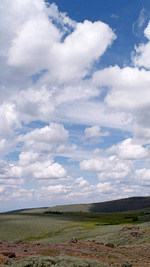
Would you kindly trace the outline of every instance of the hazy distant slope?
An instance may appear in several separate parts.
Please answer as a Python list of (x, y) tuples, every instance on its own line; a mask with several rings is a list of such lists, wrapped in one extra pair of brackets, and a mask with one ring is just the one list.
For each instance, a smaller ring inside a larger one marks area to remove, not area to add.
[(67, 205), (63, 205), (57, 206), (47, 209), (47, 211), (51, 211), (70, 212), (92, 212), (105, 213), (118, 212), (122, 212), (138, 210), (150, 208), (150, 197), (133, 197), (129, 198), (110, 201), (97, 203), (87, 204)]
[(33, 213), (31, 214), (36, 213), (42, 213), (46, 211), (46, 210), (50, 208), (46, 207), (40, 207), (38, 208), (30, 208), (15, 210), (10, 211), (7, 213)]

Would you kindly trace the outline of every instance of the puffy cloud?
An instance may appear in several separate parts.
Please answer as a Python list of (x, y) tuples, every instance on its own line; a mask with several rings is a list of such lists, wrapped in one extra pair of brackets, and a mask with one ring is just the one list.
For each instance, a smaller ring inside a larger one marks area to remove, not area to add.
[(99, 85), (100, 87), (107, 86), (107, 92), (106, 96), (104, 100), (107, 105), (107, 113), (109, 109), (113, 112), (121, 112), (126, 114), (127, 118), (129, 118), (128, 123), (126, 129), (133, 132), (134, 136), (139, 139), (142, 135), (141, 131), (143, 131), (143, 136), (142, 138), (144, 142), (144, 136), (147, 140), (147, 135), (150, 127), (149, 121), (150, 107), (150, 92), (149, 88), (150, 84), (150, 73), (148, 70), (128, 67), (121, 68), (117, 66), (113, 66), (115, 67), (110, 67), (96, 72), (93, 76), (93, 83), (97, 86)]
[(89, 182), (82, 177), (79, 178), (78, 177), (75, 181), (75, 184), (80, 187), (84, 187), (84, 188), (90, 185)]
[[(114, 31), (106, 24), (99, 21), (95, 22), (86, 21), (78, 23), (70, 19), (66, 13), (59, 12), (58, 7), (54, 4), (45, 3), (44, 0), (25, 1), (21, 0), (6, 0), (0, 4), (0, 33), (3, 37), (0, 44), (1, 59), (0, 70), (1, 75), (0, 86), (0, 122), (2, 126), (0, 130), (0, 155), (2, 156), (14, 151), (16, 161), (13, 160), (13, 156), (9, 155), (4, 160), (0, 160), (0, 189), (3, 199), (39, 199), (48, 201), (59, 199), (69, 201), (96, 201), (99, 196), (103, 199), (114, 198), (135, 194), (146, 193), (144, 185), (148, 185), (149, 174), (148, 163), (143, 164), (143, 160), (149, 156), (149, 145), (146, 149), (142, 144), (150, 142), (150, 126), (149, 122), (150, 108), (150, 79), (149, 70), (137, 68), (143, 66), (149, 68), (149, 55), (150, 23), (145, 30), (144, 34), (148, 40), (147, 44), (142, 44), (137, 48), (132, 62), (138, 67), (127, 67), (121, 68), (117, 66), (107, 68), (97, 71), (92, 67), (103, 55), (116, 38)], [(81, 136), (71, 128), (71, 136), (61, 123), (51, 123), (52, 121), (86, 125), (84, 140), (89, 143), (93, 139), (99, 139), (103, 136), (107, 136), (108, 132), (101, 130), (104, 126), (132, 131), (135, 137), (126, 139), (105, 151), (95, 146), (88, 151), (83, 149), (81, 142)], [(95, 172), (100, 181), (98, 185), (93, 185), (83, 178), (84, 171)], [(38, 120), (39, 128), (31, 130), (27, 124)], [(141, 160), (140, 164), (146, 168), (135, 171), (136, 165), (136, 160)], [(30, 182), (37, 189), (25, 190), (25, 185)], [(142, 12), (138, 22), (138, 27), (144, 27)], [(81, 173), (77, 168), (76, 161), (80, 161)], [(106, 153), (116, 153), (116, 156), (106, 157)], [(78, 174), (78, 178), (74, 179), (70, 177), (70, 173), (74, 175)], [(40, 127), (40, 120), (47, 125)], [(142, 184), (139, 178), (144, 176)], [(62, 162), (68, 165), (63, 167)], [(40, 188), (40, 184), (45, 185)], [(55, 183), (52, 187), (51, 183)]]
[(147, 158), (149, 154), (148, 150), (135, 142), (134, 141), (132, 138), (129, 138), (123, 141), (124, 142), (118, 143), (118, 144), (111, 147), (106, 151), (109, 153), (117, 153), (119, 157), (120, 158), (130, 160), (135, 160)]
[[(61, 119), (60, 114), (58, 117), (59, 109), (59, 105), (64, 102), (91, 98), (99, 95), (99, 89), (91, 85), (91, 81), (86, 79), (82, 80), (90, 71), (94, 62), (99, 59), (116, 38), (116, 36), (111, 28), (106, 24), (99, 21), (93, 23), (87, 20), (82, 23), (76, 23), (69, 18), (66, 13), (59, 12), (56, 4), (47, 4), (42, 0), (28, 1), (6, 0), (4, 5), (0, 5), (0, 16), (5, 26), (0, 27), (0, 33), (4, 37), (0, 46), (1, 52), (1, 81), (5, 88), (5, 98), (4, 108), (6, 114), (8, 107), (11, 107), (11, 113), (14, 118), (2, 129), (20, 128), (21, 122), (28, 123), (34, 120), (40, 120), (48, 122), (57, 118)], [(34, 73), (36, 77), (36, 87), (34, 81), (34, 76), (32, 84), (31, 77)], [(54, 115), (55, 108), (57, 109)]]
[(19, 155), (19, 159), (18, 164), (15, 165), (17, 166), (11, 167), (11, 173), (13, 173), (13, 176), (18, 175), (21, 177), (35, 179), (40, 179), (38, 180), (47, 179), (51, 179), (49, 180), (57, 179), (57, 180), (61, 179), (65, 179), (67, 174), (66, 170), (59, 164), (52, 161), (54, 160), (50, 159), (49, 160), (49, 155), (47, 156), (45, 156), (41, 154), (35, 153), (31, 151), (29, 152), (23, 152)]
[(79, 81), (79, 80), (73, 83), (66, 85), (66, 83), (64, 87), (61, 87), (59, 95), (56, 95), (56, 105), (59, 105), (65, 102), (73, 102), (81, 100), (86, 100), (91, 98), (96, 97), (100, 95), (100, 92), (98, 88), (92, 85), (91, 80), (90, 79), (86, 80), (83, 80)]
[(107, 136), (110, 134), (107, 132), (102, 132), (99, 126), (95, 125), (97, 126), (89, 127), (88, 126), (85, 130), (85, 138), (90, 138), (103, 136)]
[(5, 139), (1, 139), (0, 142), (0, 155), (1, 157), (7, 154), (11, 151), (13, 151), (14, 147), (14, 144), (12, 142)]
[(67, 140), (68, 136), (68, 131), (63, 128), (65, 127), (61, 124), (54, 123), (50, 123), (50, 125), (44, 127), (39, 129), (35, 129), (32, 131), (23, 136), (21, 136), (20, 135), (19, 140), (31, 143), (33, 142), (40, 143), (47, 143), (58, 144), (63, 143)]
[(62, 180), (67, 179), (67, 173), (63, 166), (59, 164), (54, 162), (53, 159), (49, 159), (50, 156), (45, 156), (41, 154), (35, 153), (31, 151), (27, 151), (29, 152), (22, 152), (19, 156), (19, 161), (10, 163), (5, 161), (1, 161), (0, 164), (1, 167), (0, 176), (1, 179), (12, 179), (12, 178), (16, 179), (20, 179), (25, 182), (26, 179), (33, 180), (37, 179), (39, 180), (46, 179), (51, 181), (52, 183), (54, 179), (58, 180)]
[(15, 105), (7, 103), (8, 104), (4, 103), (4, 104), (0, 106), (0, 125), (3, 125), (3, 127), (0, 127), (0, 136), (4, 136), (9, 134), (9, 135), (13, 134), (13, 130), (14, 130), (21, 127), (20, 120), (19, 122), (18, 114), (15, 109)]
[(48, 63), (48, 59), (47, 55), (48, 55), (50, 50), (54, 43), (60, 41), (61, 35), (58, 30), (48, 19), (45, 14), (41, 13), (39, 16), (35, 15), (35, 16), (28, 19), (19, 29), (17, 33), (17, 36), (13, 39), (12, 44), (9, 50), (8, 54), (8, 58), (7, 62), (9, 66), (22, 68), (26, 75), (30, 75), (35, 73), (42, 69), (47, 68)]
[(149, 107), (150, 101), (150, 91), (149, 93), (150, 78), (149, 71), (147, 71), (143, 69), (140, 70), (137, 68), (126, 67), (121, 69), (118, 65), (113, 67), (106, 68), (104, 69), (96, 72), (93, 76), (93, 83), (100, 86), (106, 86), (110, 89), (105, 99), (105, 101), (108, 105), (108, 106), (112, 108), (117, 109), (120, 111), (133, 112), (137, 109), (146, 108), (144, 107)]
[(20, 121), (27, 123), (31, 121), (36, 120), (47, 121), (47, 122), (51, 121), (51, 115), (54, 110), (54, 102), (52, 102), (53, 98), (52, 97), (52, 92), (51, 92), (44, 86), (39, 87), (41, 88), (36, 88), (33, 86), (32, 88), (28, 88), (24, 90), (22, 90), (18, 93), (13, 95), (9, 100), (9, 101), (13, 103), (16, 112), (18, 116)]
[[(109, 27), (109, 26), (101, 22), (97, 22), (93, 23), (89, 21), (85, 21), (82, 23), (77, 23), (75, 30), (71, 34), (67, 36), (63, 43), (56, 45), (53, 51), (54, 55), (56, 55), (54, 62), (56, 63), (56, 69), (53, 65), (53, 75), (62, 82), (77, 78), (86, 76), (90, 67), (92, 63), (100, 57), (104, 53), (106, 49), (112, 42), (116, 37), (112, 30)], [(58, 75), (59, 72), (59, 77)]]
[(50, 164), (52, 163), (48, 161), (48, 162), (41, 163), (41, 162), (36, 163), (31, 166), (31, 170), (33, 167), (33, 177), (37, 179), (57, 179), (66, 178), (66, 171), (60, 164), (56, 163)]
[(107, 194), (111, 194), (112, 192), (112, 184), (109, 182), (105, 182), (107, 183), (99, 183), (96, 187), (97, 192), (100, 193)]
[(68, 192), (68, 190), (67, 186), (65, 186), (60, 184), (58, 185), (50, 186), (46, 187), (42, 187), (41, 190), (42, 193), (44, 193), (44, 192), (48, 195), (59, 195), (63, 193), (63, 194)]
[(142, 127), (141, 127), (137, 124), (135, 125), (134, 126), (134, 135), (139, 142), (145, 144), (149, 144), (150, 142), (150, 127), (147, 126), (149, 125), (146, 125)]
[(26, 151), (28, 152), (21, 152), (21, 154), (19, 156), (19, 166), (27, 166), (34, 163), (34, 162), (38, 161), (39, 157), (39, 154), (37, 153), (35, 153), (31, 151)]
[(103, 157), (99, 158), (95, 158), (88, 160), (82, 160), (84, 161), (80, 162), (80, 166), (81, 170), (89, 171), (91, 172), (95, 172), (98, 174), (98, 178), (101, 180), (114, 179), (124, 178), (131, 172), (130, 165), (130, 164), (124, 161), (120, 160), (115, 156), (110, 156), (112, 157), (105, 158)]
[(150, 169), (142, 168), (144, 169), (139, 169), (135, 170), (135, 181), (144, 186), (149, 186), (150, 184)]
[(148, 42), (146, 44), (142, 43), (137, 47), (136, 45), (135, 47), (135, 51), (132, 55), (132, 59), (135, 66), (144, 67), (150, 69), (150, 65), (149, 61), (150, 57), (150, 23), (149, 21), (148, 25), (144, 31), (145, 36), (148, 40)]
[(42, 128), (37, 128), (32, 131), (27, 133), (26, 135), (22, 135), (18, 136), (17, 141), (19, 142), (23, 142), (25, 148), (31, 150), (45, 153), (52, 152), (56, 151), (59, 144), (62, 144), (66, 142), (68, 138), (68, 131), (63, 128), (65, 127), (61, 124), (54, 123), (50, 123), (49, 125)]
[[(95, 22), (93, 23), (87, 20), (82, 23), (76, 23), (68, 17), (66, 13), (59, 12), (57, 6), (54, 4), (47, 4), (41, 0), (37, 0), (33, 2), (27, 1), (23, 3), (23, 1), (14, 0), (12, 4), (10, 0), (6, 0), (4, 5), (0, 5), (0, 13), (5, 25), (5, 31), (1, 26), (0, 31), (4, 35), (2, 47), (3, 55), (7, 60), (6, 64), (23, 75), (31, 75), (43, 69), (48, 69), (50, 79), (62, 82), (79, 77), (84, 77), (87, 73), (92, 63), (100, 57), (104, 53), (108, 46), (112, 43), (116, 36), (109, 26), (101, 22)], [(69, 35), (64, 39), (64, 34)]]

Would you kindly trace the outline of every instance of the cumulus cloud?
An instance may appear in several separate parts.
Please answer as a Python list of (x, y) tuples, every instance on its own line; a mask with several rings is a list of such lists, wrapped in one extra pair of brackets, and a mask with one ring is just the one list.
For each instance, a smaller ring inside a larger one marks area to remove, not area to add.
[(149, 89), (150, 83), (150, 78), (149, 71), (145, 69), (140, 69), (136, 67), (135, 68), (127, 67), (121, 68), (118, 66), (111, 67), (95, 72), (93, 76), (93, 84), (101, 86), (99, 87), (105, 86), (108, 88), (108, 92), (104, 100), (108, 108), (114, 112), (118, 112), (125, 113), (128, 119), (128, 123), (126, 128), (134, 134), (139, 139), (141, 131), (143, 131), (143, 143), (144, 141), (144, 136), (146, 137), (145, 142), (147, 142), (147, 135), (150, 127), (149, 123), (150, 105), (150, 93)]
[(5, 139), (1, 139), (0, 142), (0, 156), (3, 157), (5, 155), (10, 154), (8, 153), (14, 150), (14, 144), (12, 142)]
[(80, 166), (81, 170), (93, 172), (95, 172), (98, 174), (98, 178), (101, 180), (118, 179), (124, 178), (131, 172), (130, 165), (130, 164), (122, 160), (119, 160), (115, 155), (107, 158), (102, 157), (100, 158), (93, 158), (89, 160), (84, 160), (80, 162)]
[(143, 70), (145, 69), (140, 70), (137, 68), (126, 67), (121, 69), (118, 65), (113, 67), (105, 68), (105, 69), (95, 72), (93, 76), (93, 82), (98, 85), (101, 86), (108, 86), (110, 89), (105, 99), (105, 101), (108, 105), (110, 107), (116, 109), (128, 112), (134, 112), (134, 110), (144, 108), (149, 106), (150, 97), (149, 86), (150, 82), (150, 78), (149, 71)]
[[(2, 36), (0, 46), (0, 95), (0, 154), (3, 159), (0, 163), (0, 190), (3, 199), (39, 199), (49, 201), (60, 198), (69, 201), (97, 199), (100, 194), (102, 200), (109, 194), (114, 198), (118, 197), (121, 190), (126, 197), (134, 193), (140, 194), (140, 187), (146, 195), (145, 184), (140, 182), (140, 175), (147, 186), (149, 174), (148, 164), (143, 161), (149, 157), (150, 127), (149, 121), (150, 109), (150, 81), (149, 64), (150, 22), (144, 32), (148, 42), (135, 48), (135, 52), (132, 56), (132, 67), (111, 66), (100, 70), (95, 69), (99, 60), (117, 37), (109, 25), (100, 21), (92, 22), (88, 20), (81, 22), (74, 22), (66, 13), (60, 12), (56, 4), (50, 4), (42, 0), (27, 1), (19, 0), (6, 0), (0, 4), (0, 36)], [(120, 135), (120, 142), (115, 140), (113, 147), (111, 139), (106, 145), (100, 143), (102, 137), (111, 137), (111, 127)], [(137, 22), (134, 26), (134, 30), (143, 28), (147, 19), (143, 9)], [(129, 130), (132, 138), (122, 137), (120, 130)], [(93, 184), (83, 177), (87, 170), (89, 177), (93, 177)], [(80, 127), (84, 123), (85, 135), (81, 138)], [(27, 183), (31, 183), (34, 188), (29, 190), (25, 189)], [(85, 145), (90, 142), (94, 146), (88, 150)], [(136, 170), (137, 159), (141, 165), (140, 169)], [(80, 161), (80, 170), (78, 170), (77, 161)], [(95, 184), (96, 175), (100, 183)], [(77, 124), (77, 127), (72, 128), (72, 124)], [(109, 128), (110, 136), (105, 127)], [(93, 139), (98, 141), (92, 143)], [(111, 144), (110, 148), (106, 149)]]
[(45, 179), (50, 180), (50, 182), (53, 182), (53, 180), (63, 180), (67, 179), (67, 173), (66, 171), (61, 164), (59, 164), (52, 159), (49, 155), (44, 155), (32, 152), (33, 151), (30, 151), (26, 152), (22, 152), (19, 156), (19, 160), (15, 162), (15, 161), (10, 163), (4, 160), (0, 162), (1, 168), (0, 174), (0, 178), (4, 180), (5, 179), (21, 179), (22, 182), (26, 180), (36, 180), (36, 179), (40, 180)]
[(109, 134), (109, 132), (102, 132), (100, 127), (96, 125), (92, 127), (87, 127), (85, 130), (85, 138), (88, 138), (86, 139), (91, 138), (103, 136), (108, 136)]
[[(5, 23), (5, 38), (3, 39), (2, 54), (7, 60), (8, 67), (14, 68), (24, 75), (31, 75), (43, 69), (49, 69), (49, 78), (62, 82), (79, 77), (84, 77), (94, 61), (98, 59), (104, 53), (108, 46), (112, 43), (116, 36), (109, 26), (101, 22), (95, 22), (93, 23), (87, 20), (82, 23), (76, 23), (68, 17), (66, 13), (59, 12), (57, 7), (54, 3), (47, 5), (41, 0), (37, 0), (32, 3), (29, 1), (18, 3), (18, 0), (13, 1), (7, 0), (3, 6), (1, 4), (0, 12)], [(11, 21), (11, 27), (8, 27), (8, 21)], [(63, 40), (64, 34), (68, 34), (68, 36)], [(1, 33), (3, 33), (3, 28), (1, 28)], [(9, 13), (5, 11), (9, 9)]]
[(130, 160), (135, 160), (147, 158), (149, 154), (149, 151), (141, 145), (136, 143), (132, 138), (129, 138), (120, 143), (111, 147), (106, 151), (109, 153), (117, 153), (119, 157), (120, 158)]
[(145, 37), (149, 40), (148, 41), (146, 44), (142, 43), (138, 46), (135, 46), (135, 51), (132, 56), (132, 58), (134, 65), (140, 67), (144, 67), (150, 69), (150, 65), (149, 61), (150, 55), (150, 22), (149, 22), (145, 30), (144, 29), (144, 33)]
[(78, 177), (75, 181), (75, 184), (79, 187), (84, 187), (84, 188), (90, 185), (89, 182), (82, 177), (79, 178)]
[(68, 136), (68, 131), (63, 128), (65, 127), (61, 124), (55, 123), (50, 123), (49, 125), (39, 129), (35, 129), (25, 135), (19, 136), (18, 141), (23, 141), (30, 147), (31, 147), (33, 143), (43, 143), (50, 144), (48, 143), (55, 144), (59, 144), (63, 143), (67, 140)]
[[(136, 179), (138, 183), (141, 184), (146, 185), (144, 186), (149, 186), (150, 184), (150, 169), (142, 168), (144, 169), (137, 169), (135, 172), (135, 181)], [(141, 178), (142, 176), (142, 180)]]
[(13, 134), (13, 130), (14, 130), (21, 127), (21, 124), (18, 117), (18, 114), (15, 109), (15, 105), (7, 103), (7, 104), (5, 103), (0, 106), (0, 125), (3, 125), (3, 127), (0, 127), (0, 136), (10, 135)]
[[(63, 43), (59, 44), (55, 46), (54, 53), (57, 56), (55, 60), (56, 64), (57, 64), (56, 69), (57, 73), (56, 74), (54, 65), (53, 71), (53, 75), (60, 79), (61, 82), (68, 81), (68, 80), (86, 76), (90, 67), (94, 60), (98, 60), (99, 57), (104, 53), (106, 49), (112, 42), (116, 37), (112, 30), (109, 27), (109, 26), (101, 22), (92, 23), (89, 21), (85, 21), (82, 23), (77, 23), (75, 30), (71, 34), (67, 36)], [(59, 72), (59, 77), (57, 76)]]

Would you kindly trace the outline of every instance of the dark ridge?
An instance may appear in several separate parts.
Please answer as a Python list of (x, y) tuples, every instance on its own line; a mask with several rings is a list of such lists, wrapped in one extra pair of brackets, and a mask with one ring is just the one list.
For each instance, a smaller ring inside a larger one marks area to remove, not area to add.
[(132, 197), (130, 198), (129, 198), (117, 200), (110, 201), (98, 203), (93, 203), (90, 208), (90, 212), (110, 213), (117, 212), (122, 212), (133, 211), (143, 209), (150, 208), (150, 197)]

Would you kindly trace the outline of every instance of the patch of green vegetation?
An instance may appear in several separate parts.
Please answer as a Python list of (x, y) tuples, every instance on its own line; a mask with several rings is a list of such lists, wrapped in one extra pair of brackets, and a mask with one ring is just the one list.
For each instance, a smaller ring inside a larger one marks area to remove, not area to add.
[(47, 211), (43, 213), (46, 214), (59, 214), (57, 215), (61, 214), (59, 215), (63, 214), (63, 212), (55, 211)]
[(49, 238), (56, 235), (59, 235), (65, 230), (63, 229), (60, 230), (55, 232), (43, 233), (42, 233), (38, 236), (32, 236), (27, 238), (22, 241), (26, 242), (30, 242), (39, 241), (40, 240)]
[(122, 267), (132, 267), (132, 264), (128, 262), (126, 262), (122, 264)]
[[(94, 239), (98, 242), (110, 242), (121, 245), (126, 244), (132, 244), (135, 242), (135, 238), (131, 237), (128, 232), (119, 233), (120, 229), (125, 225), (130, 225), (128, 226), (136, 225), (137, 221), (133, 221), (133, 218), (139, 217), (138, 218), (138, 223), (141, 223), (141, 219), (150, 215), (145, 215), (145, 213), (135, 212), (130, 213), (120, 213), (104, 214), (82, 213), (74, 213), (52, 214), (13, 214), (0, 214), (0, 240), (5, 241), (14, 241), (21, 240), (27, 242), (53, 243), (62, 242), (69, 242), (74, 235), (78, 240), (83, 240)], [(149, 243), (148, 232), (147, 230), (146, 234), (141, 234), (139, 238), (138, 237), (139, 242), (143, 242), (145, 240)]]
[[(31, 257), (26, 259), (13, 262), (8, 266), (15, 267), (46, 267), (50, 266), (61, 267), (99, 267), (109, 267), (109, 265), (104, 264), (97, 261), (87, 260), (83, 260), (78, 258), (66, 257)], [(7, 266), (9, 265), (5, 265), (3, 266)]]
[(37, 237), (33, 239), (36, 240), (40, 235), (40, 239), (42, 234), (42, 236), (50, 235), (50, 233), (57, 233), (61, 230), (67, 227), (69, 223), (73, 223), (74, 221), (73, 219), (69, 219), (69, 218), (65, 216), (64, 218), (62, 215), (60, 220), (60, 215), (54, 215), (48, 216), (50, 215), (36, 214), (0, 214), (0, 240), (5, 241), (12, 241), (23, 240), (27, 239), (31, 237)]
[(134, 217), (133, 217), (132, 221), (134, 222), (138, 221), (138, 217), (136, 216)]

